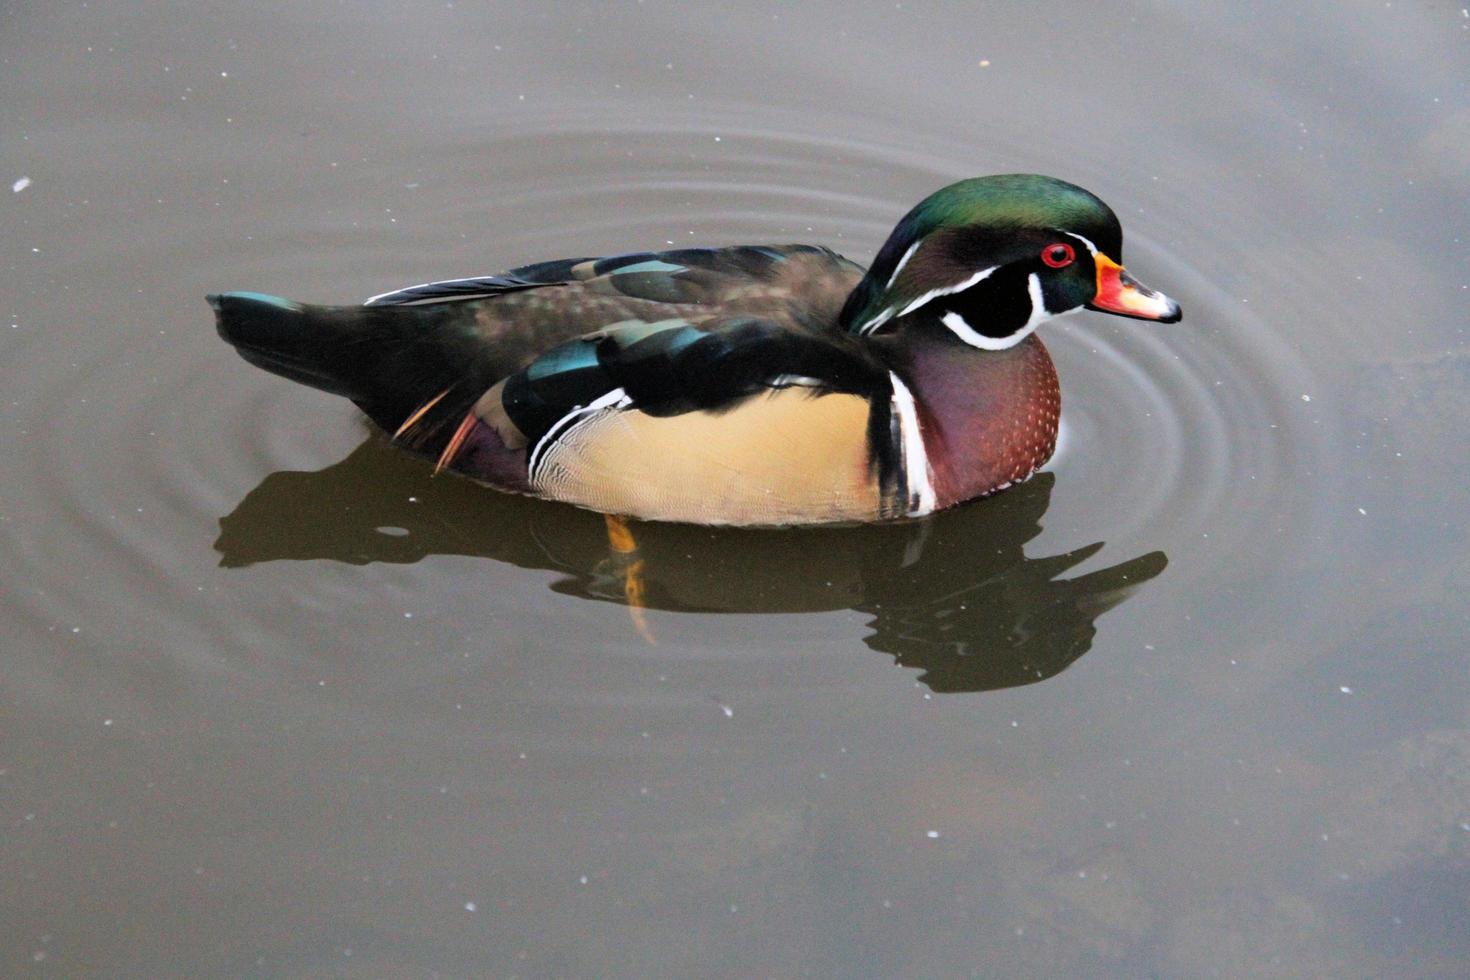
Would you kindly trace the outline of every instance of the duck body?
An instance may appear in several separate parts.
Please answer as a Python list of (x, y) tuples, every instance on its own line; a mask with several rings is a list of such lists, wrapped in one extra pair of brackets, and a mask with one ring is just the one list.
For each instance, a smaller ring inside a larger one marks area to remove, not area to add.
[(1178, 319), (1178, 306), (1130, 280), (1113, 259), (1122, 243), (1116, 217), (1088, 192), (1051, 178), (1015, 175), (965, 181), (935, 193), (903, 219), (869, 270), (817, 245), (788, 245), (693, 249), (545, 262), (493, 276), (428, 283), (374, 297), (361, 307), (311, 306), (253, 293), (211, 295), (220, 334), (252, 364), (349, 398), (404, 445), (491, 486), (641, 519), (711, 524), (782, 525), (877, 521), (920, 516), (1023, 480), (1051, 457), (1061, 405), (1055, 370), (1034, 329), (1045, 318), (1086, 304), (1142, 319)]

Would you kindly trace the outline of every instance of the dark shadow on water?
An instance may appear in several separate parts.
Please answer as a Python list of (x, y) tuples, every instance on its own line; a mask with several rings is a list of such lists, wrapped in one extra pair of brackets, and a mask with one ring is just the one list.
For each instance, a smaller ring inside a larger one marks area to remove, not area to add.
[[(1027, 558), (1022, 547), (1039, 533), (1055, 477), (1045, 473), (1006, 493), (914, 522), (875, 526), (762, 531), (656, 524), (634, 524), (649, 608), (677, 611), (742, 613), (858, 610), (871, 617), (867, 645), (922, 673), (919, 679), (936, 692), (973, 692), (1035, 683), (1063, 670), (1090, 649), (1097, 617), (1164, 570), (1166, 557), (1157, 551), (1068, 580), (1058, 577), (1101, 550), (1102, 542), (1056, 556)], [(373, 436), (341, 462), (317, 472), (278, 472), (270, 475), (222, 519), (216, 547), (226, 568), (277, 560), (410, 563), (438, 554), (473, 556), (564, 573), (556, 592), (625, 604), (623, 574), (628, 562), (610, 554), (604, 518), (572, 507), (502, 494), (454, 477), (429, 479), (426, 464)]]

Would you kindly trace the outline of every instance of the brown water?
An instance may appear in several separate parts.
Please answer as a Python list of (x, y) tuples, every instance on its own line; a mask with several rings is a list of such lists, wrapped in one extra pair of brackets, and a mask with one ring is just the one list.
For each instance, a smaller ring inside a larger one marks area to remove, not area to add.
[[(1456, 2), (1257, 4), (886, 4), (350, 5), (9, 5), (0, 10), (0, 525), (4, 643), (0, 721), (0, 974), (76, 976), (893, 975), (1464, 976), (1470, 968), (1470, 655), (1467, 651), (1470, 230), (1470, 15)], [(1093, 188), (1124, 218), (1129, 268), (1183, 302), (1186, 321), (1170, 328), (1087, 314), (1043, 328), (1063, 379), (1065, 446), (1049, 473), (1001, 497), (905, 526), (789, 533), (640, 527), (650, 601), (644, 638), (628, 611), (599, 517), (442, 478), (368, 434), (350, 405), (249, 368), (215, 337), (204, 292), (246, 287), (325, 303), (551, 257), (678, 245), (807, 240), (868, 260), (903, 210), (952, 178), (1018, 170), (1047, 172)]]

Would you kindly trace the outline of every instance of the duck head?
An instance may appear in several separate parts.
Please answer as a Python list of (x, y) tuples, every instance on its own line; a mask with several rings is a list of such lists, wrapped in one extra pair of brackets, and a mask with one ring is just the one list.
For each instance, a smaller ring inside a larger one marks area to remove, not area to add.
[(1073, 184), (1040, 175), (1016, 174), (974, 178), (949, 185), (920, 202), (899, 222), (860, 284), (845, 303), (841, 324), (861, 337), (899, 330), (912, 318), (940, 324), (966, 345), (985, 350), (1002, 350), (1015, 346), (1051, 317), (1086, 308), (1142, 319), (1173, 323), (1182, 317), (1179, 304), (1132, 278), (1121, 266), (1122, 229), (1113, 211), (1095, 195)]

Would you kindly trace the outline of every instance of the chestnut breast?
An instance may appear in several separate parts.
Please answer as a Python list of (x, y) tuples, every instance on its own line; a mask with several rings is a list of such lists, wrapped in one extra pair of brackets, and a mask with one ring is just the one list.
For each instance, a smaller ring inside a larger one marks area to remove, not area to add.
[(933, 477), (937, 506), (943, 507), (999, 490), (1026, 478), (1047, 461), (1055, 449), (1060, 413), (1060, 393), (1055, 369), (1043, 344), (1034, 334), (1012, 348), (999, 351), (978, 350), (940, 338), (915, 338), (908, 373), (920, 414), (921, 430)]

